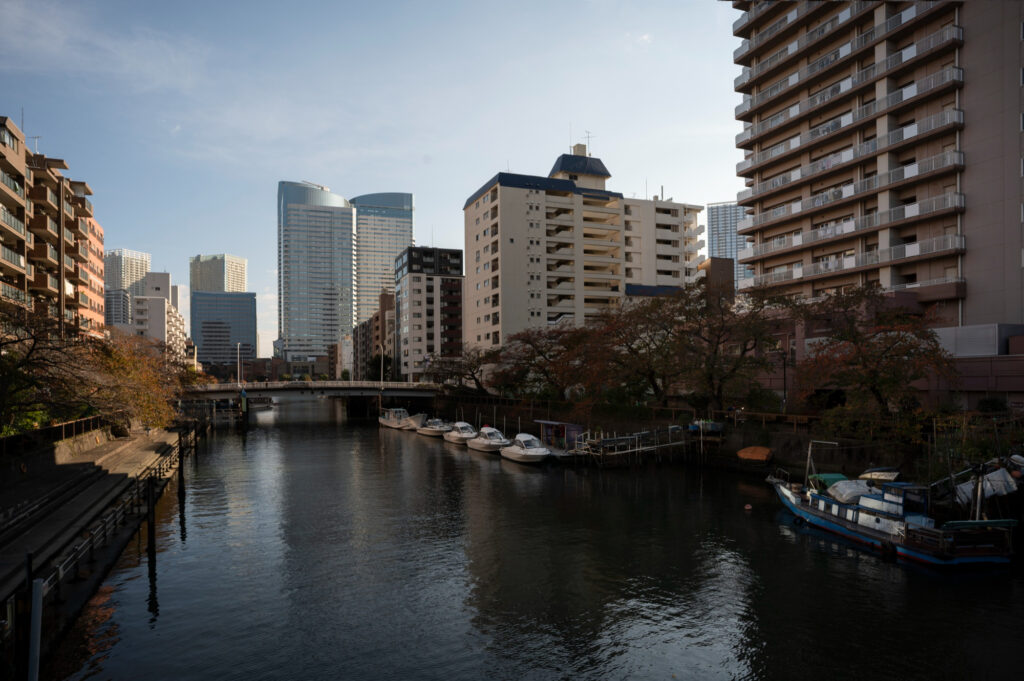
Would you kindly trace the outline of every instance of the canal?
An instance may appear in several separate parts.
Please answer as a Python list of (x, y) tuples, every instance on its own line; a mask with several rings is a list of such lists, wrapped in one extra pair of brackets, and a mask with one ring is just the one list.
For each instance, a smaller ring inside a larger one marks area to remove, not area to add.
[(619, 472), (561, 466), (527, 467), (406, 432), (380, 431), (374, 422), (348, 423), (329, 399), (263, 411), (247, 434), (216, 432), (186, 464), (183, 495), (173, 480), (158, 505), (155, 552), (148, 552), (145, 527), (130, 545), (64, 643), (44, 664), (49, 679), (442, 679), (947, 679), (1020, 678), (1018, 643), (1024, 606), (1024, 578), (1019, 565), (1007, 570), (951, 576), (887, 563), (826, 535), (794, 525), (761, 479), (676, 465)]

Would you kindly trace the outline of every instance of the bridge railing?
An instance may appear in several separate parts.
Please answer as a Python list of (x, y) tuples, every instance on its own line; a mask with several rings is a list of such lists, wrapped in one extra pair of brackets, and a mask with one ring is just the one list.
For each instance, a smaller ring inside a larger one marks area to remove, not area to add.
[(359, 381), (321, 380), (319, 381), (274, 381), (234, 383), (229, 382), (213, 384), (201, 384), (190, 386), (189, 392), (194, 393), (235, 391), (243, 388), (247, 391), (268, 390), (328, 390), (332, 389), (415, 390), (434, 391), (440, 388), (439, 384), (421, 382), (417, 383), (389, 381)]

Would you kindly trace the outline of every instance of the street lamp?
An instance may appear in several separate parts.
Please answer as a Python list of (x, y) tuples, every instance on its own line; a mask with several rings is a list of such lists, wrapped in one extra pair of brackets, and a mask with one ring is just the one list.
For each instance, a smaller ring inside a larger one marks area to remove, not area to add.
[(380, 350), (380, 384), (381, 392), (383, 389), (383, 372), (384, 348), (381, 342), (376, 345)]
[(782, 363), (783, 383), (783, 387), (782, 410), (784, 414), (786, 412), (788, 392), (787, 379), (787, 372), (786, 374), (788, 359), (788, 351), (784, 349), (779, 351), (779, 353)]
[(239, 386), (241, 386), (242, 380), (242, 367), (240, 357), (240, 347), (241, 343), (237, 341), (236, 346), (236, 377), (238, 381)]

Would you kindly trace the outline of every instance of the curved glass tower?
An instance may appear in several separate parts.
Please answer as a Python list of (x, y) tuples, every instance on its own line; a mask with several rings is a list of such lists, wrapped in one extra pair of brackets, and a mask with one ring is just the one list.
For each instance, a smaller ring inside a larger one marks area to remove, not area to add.
[(354, 317), (353, 275), (354, 271), (354, 208), (344, 197), (331, 193), (329, 188), (309, 183), (281, 181), (278, 188), (278, 314), (279, 338), (276, 344), (281, 356), (288, 361), (301, 361), (313, 356), (325, 356), (329, 345), (336, 343), (352, 330)]
[(351, 204), (356, 207), (356, 278), (355, 285), (356, 307), (356, 324), (368, 320), (378, 308), (379, 296), (383, 287), (393, 291), (395, 278), (395, 260), (404, 250), (412, 245), (413, 235), (413, 194), (392, 192), (362, 195), (351, 199)]

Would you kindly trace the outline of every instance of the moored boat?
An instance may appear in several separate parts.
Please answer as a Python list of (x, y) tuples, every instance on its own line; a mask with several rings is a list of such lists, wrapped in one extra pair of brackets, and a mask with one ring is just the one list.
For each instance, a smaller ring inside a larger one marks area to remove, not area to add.
[(467, 447), (479, 451), (495, 452), (511, 444), (500, 431), (494, 428), (483, 426), (475, 438), (469, 439), (466, 443)]
[(378, 419), (380, 425), (397, 429), (401, 429), (405, 420), (410, 416), (405, 408), (384, 408)]
[(415, 430), (422, 426), (426, 419), (426, 414), (422, 413), (413, 415), (409, 415), (404, 419), (402, 421), (399, 427), (404, 430)]
[[(883, 556), (936, 566), (977, 565), (1008, 563), (1012, 554), (1011, 532), (1016, 521), (991, 520), (953, 521), (937, 526), (936, 521), (928, 515), (928, 487), (902, 482), (882, 482), (876, 488), (867, 480), (848, 480), (836, 474), (808, 475), (805, 484), (789, 482), (787, 473), (781, 471), (767, 479), (783, 503), (798, 519), (818, 528), (837, 534), (881, 552)], [(812, 467), (808, 452), (808, 471)]]
[(468, 423), (461, 421), (454, 423), (452, 429), (443, 435), (444, 439), (450, 443), (465, 445), (471, 439), (477, 437), (477, 431)]
[(550, 455), (550, 451), (542, 445), (539, 439), (531, 434), (523, 433), (518, 433), (511, 444), (501, 448), (500, 452), (502, 457), (520, 463), (536, 463), (544, 460)]
[(428, 419), (424, 424), (417, 429), (417, 433), (423, 435), (430, 437), (443, 437), (444, 434), (452, 430), (452, 425), (447, 423), (441, 419)]

